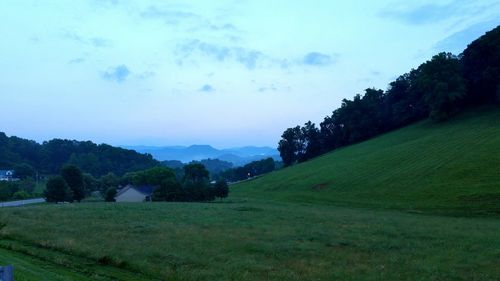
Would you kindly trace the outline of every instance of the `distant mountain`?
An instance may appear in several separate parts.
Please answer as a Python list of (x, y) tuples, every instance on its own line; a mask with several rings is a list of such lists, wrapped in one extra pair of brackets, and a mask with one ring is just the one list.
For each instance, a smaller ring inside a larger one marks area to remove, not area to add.
[(280, 160), (279, 152), (275, 149), (270, 147), (253, 147), (255, 146), (238, 147), (226, 149), (217, 149), (209, 145), (193, 145), (191, 146), (165, 146), (161, 147), (149, 146), (123, 146), (123, 148), (134, 150), (140, 153), (149, 153), (156, 159), (160, 161), (175, 160), (187, 163), (193, 161), (199, 161), (205, 159), (217, 159), (229, 162), (236, 166), (244, 165), (250, 162), (271, 157), (276, 160)]

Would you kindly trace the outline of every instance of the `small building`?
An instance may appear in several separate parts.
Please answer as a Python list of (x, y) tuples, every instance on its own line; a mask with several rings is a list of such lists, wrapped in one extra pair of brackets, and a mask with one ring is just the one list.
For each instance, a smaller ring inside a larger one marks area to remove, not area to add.
[(128, 185), (118, 191), (115, 197), (115, 202), (148, 202), (152, 201), (152, 195), (154, 190), (154, 186), (138, 186)]
[(14, 171), (12, 170), (0, 170), (0, 181), (10, 181), (14, 180)]

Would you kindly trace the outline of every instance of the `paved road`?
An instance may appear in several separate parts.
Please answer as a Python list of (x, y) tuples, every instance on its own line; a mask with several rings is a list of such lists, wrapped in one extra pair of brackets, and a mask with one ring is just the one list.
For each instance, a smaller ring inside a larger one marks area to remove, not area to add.
[(14, 201), (6, 202), (0, 202), (0, 207), (10, 207), (21, 206), (30, 204), (41, 203), (46, 202), (44, 198), (36, 198), (34, 199), (30, 199)]

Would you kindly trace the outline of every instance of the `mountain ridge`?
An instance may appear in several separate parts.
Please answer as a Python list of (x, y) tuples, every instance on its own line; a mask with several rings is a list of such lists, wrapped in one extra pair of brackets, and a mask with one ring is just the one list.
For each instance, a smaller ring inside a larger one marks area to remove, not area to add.
[(230, 162), (236, 166), (240, 166), (250, 162), (270, 157), (276, 160), (281, 160), (277, 149), (265, 146), (250, 146), (234, 147), (222, 149), (217, 149), (210, 145), (202, 144), (194, 144), (196, 145), (184, 146), (120, 146), (120, 147), (133, 150), (140, 153), (147, 153), (152, 155), (155, 159), (160, 161), (173, 160), (177, 160), (186, 163), (193, 161), (197, 161), (205, 159), (217, 159)]

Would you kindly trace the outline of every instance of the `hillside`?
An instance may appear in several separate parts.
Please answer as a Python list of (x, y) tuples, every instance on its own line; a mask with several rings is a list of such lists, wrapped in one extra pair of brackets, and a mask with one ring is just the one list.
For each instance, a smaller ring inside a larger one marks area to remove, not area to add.
[(150, 168), (161, 164), (149, 155), (140, 154), (135, 151), (112, 146), (105, 144), (97, 144), (90, 141), (80, 141), (64, 139), (54, 139), (40, 143), (34, 141), (13, 136), (8, 136), (4, 133), (0, 131), (0, 169), (16, 169), (17, 165), (25, 164), (30, 165), (34, 175), (35, 170), (41, 174), (57, 174), (62, 166), (66, 164), (76, 165), (85, 172), (97, 176), (101, 176), (110, 172), (120, 175), (129, 172)]
[(314, 159), (253, 180), (234, 185), (232, 191), (235, 196), (308, 203), (320, 203), (340, 205), (427, 211), (473, 213), (500, 213), (500, 111), (498, 107), (485, 107), (478, 109), (467, 111), (447, 122), (439, 123), (424, 121), (361, 143), (342, 148)]

